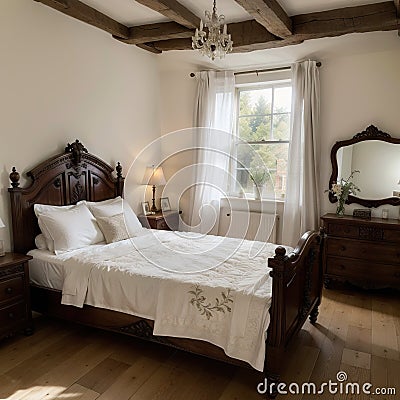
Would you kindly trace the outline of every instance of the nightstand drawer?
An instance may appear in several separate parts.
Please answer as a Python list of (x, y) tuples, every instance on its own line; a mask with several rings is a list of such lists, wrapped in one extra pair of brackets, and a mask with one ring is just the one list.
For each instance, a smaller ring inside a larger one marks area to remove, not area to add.
[(164, 219), (162, 219), (157, 221), (157, 229), (160, 230), (169, 230), (169, 227), (167, 223)]
[(26, 306), (24, 302), (19, 302), (21, 303), (14, 304), (0, 309), (0, 329), (5, 326), (9, 326), (19, 322), (26, 319)]
[(25, 276), (21, 275), (14, 278), (2, 281), (0, 281), (0, 303), (20, 297), (22, 297), (24, 293), (24, 277)]

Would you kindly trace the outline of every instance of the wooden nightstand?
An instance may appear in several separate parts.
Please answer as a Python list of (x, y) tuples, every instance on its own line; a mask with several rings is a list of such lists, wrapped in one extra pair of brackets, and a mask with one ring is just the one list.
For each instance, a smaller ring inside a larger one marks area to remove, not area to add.
[(167, 211), (165, 212), (159, 212), (155, 214), (145, 215), (139, 215), (138, 217), (143, 227), (148, 228), (160, 230), (170, 230), (174, 231), (179, 229), (179, 217), (180, 211)]
[(0, 258), (0, 337), (4, 337), (23, 329), (27, 336), (33, 333), (32, 317), (30, 304), (29, 285), (29, 276), (28, 261), (33, 257), (15, 253), (6, 253), (6, 255)]

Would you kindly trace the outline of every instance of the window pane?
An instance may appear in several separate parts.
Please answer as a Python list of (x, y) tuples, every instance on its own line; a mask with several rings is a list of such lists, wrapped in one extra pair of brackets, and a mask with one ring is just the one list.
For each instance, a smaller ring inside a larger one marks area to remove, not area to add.
[(239, 136), (242, 140), (247, 141), (254, 141), (267, 140), (271, 138), (271, 116), (256, 116), (254, 117), (239, 117)]
[(248, 146), (248, 145), (239, 144), (237, 148), (237, 191), (241, 189), (248, 193), (252, 193), (253, 189), (253, 183), (249, 175), (249, 171), (259, 169), (264, 167), (269, 170), (270, 176), (264, 187), (264, 197), (273, 197), (275, 192), (276, 198), (283, 198), (286, 192), (286, 180), (289, 143), (275, 143), (273, 144), (265, 144)]
[(289, 87), (281, 87), (275, 88), (274, 97), (274, 108), (273, 113), (290, 112), (291, 110), (291, 103), (292, 89), (289, 85)]
[(260, 89), (244, 90), (239, 92), (240, 96), (239, 101), (239, 115), (263, 115), (271, 113), (272, 95), (272, 87), (267, 89)]
[(273, 138), (277, 140), (289, 140), (290, 138), (290, 114), (288, 113), (286, 114), (279, 114), (273, 115)]

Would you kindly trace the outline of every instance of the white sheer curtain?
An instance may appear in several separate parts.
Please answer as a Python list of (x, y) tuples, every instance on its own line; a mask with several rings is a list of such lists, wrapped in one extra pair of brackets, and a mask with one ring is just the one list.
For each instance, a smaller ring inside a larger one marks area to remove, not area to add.
[(292, 102), (291, 141), (289, 152), (289, 158), (287, 188), (283, 220), (283, 244), (295, 246), (302, 234), (308, 230), (318, 229), (320, 216), (319, 191), (319, 156), (320, 152), (319, 141), (320, 88), (319, 71), (315, 61), (305, 61), (292, 65), (292, 83), (293, 87)]
[(200, 73), (198, 83), (197, 104), (195, 116), (196, 153), (195, 176), (190, 214), (190, 223), (192, 230), (201, 233), (217, 234), (219, 219), (219, 202), (222, 197), (227, 195), (229, 181), (230, 161), (230, 155), (234, 139), (232, 134), (235, 110), (235, 87), (234, 74), (230, 72), (205, 71)]

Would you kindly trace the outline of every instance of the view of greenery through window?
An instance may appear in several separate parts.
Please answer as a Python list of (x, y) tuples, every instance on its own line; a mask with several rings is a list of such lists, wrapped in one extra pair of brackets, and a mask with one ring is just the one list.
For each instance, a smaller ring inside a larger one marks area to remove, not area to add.
[(284, 198), (286, 191), (287, 166), (290, 137), (291, 86), (289, 82), (284, 84), (241, 88), (238, 89), (238, 114), (237, 127), (239, 139), (247, 143), (239, 142), (236, 147), (236, 155), (237, 159), (236, 174), (238, 184), (237, 191), (242, 189), (247, 193), (252, 193), (254, 184), (249, 175), (262, 176), (266, 166), (270, 175), (265, 183), (263, 197), (272, 198)]

